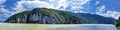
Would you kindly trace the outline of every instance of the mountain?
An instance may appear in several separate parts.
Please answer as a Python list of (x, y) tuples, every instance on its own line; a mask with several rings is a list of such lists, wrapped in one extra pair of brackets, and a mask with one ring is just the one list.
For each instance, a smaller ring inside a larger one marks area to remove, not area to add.
[(42, 8), (36, 8), (31, 11), (25, 11), (14, 15), (8, 18), (5, 22), (8, 23), (28, 23), (41, 24), (112, 24), (117, 20), (112, 18), (106, 17), (105, 17), (93, 14), (85, 13), (73, 13), (65, 11), (58, 10), (54, 9)]
[(116, 25), (117, 27), (120, 26), (120, 16), (119, 19), (113, 24)]
[(75, 13), (68, 12), (66, 11), (62, 11), (53, 9), (43, 8), (36, 8), (31, 11), (25, 11), (14, 15), (8, 18), (5, 22), (8, 23), (27, 23), (40, 24), (80, 24), (85, 22), (82, 18), (78, 17)]
[(117, 20), (112, 18), (106, 17), (104, 17), (99, 15), (86, 13), (76, 13), (79, 17), (83, 18), (86, 22), (86, 23), (91, 24), (112, 24)]

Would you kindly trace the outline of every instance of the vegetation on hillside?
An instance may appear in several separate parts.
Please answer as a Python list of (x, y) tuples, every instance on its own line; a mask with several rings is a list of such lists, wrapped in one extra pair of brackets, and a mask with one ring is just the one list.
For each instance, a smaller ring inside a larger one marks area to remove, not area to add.
[(112, 24), (117, 20), (109, 17), (104, 17), (99, 15), (87, 13), (77, 13), (77, 15), (85, 20), (87, 24)]
[(7, 19), (5, 22), (10, 23), (28, 23), (41, 24), (80, 24), (84, 22), (86, 22), (81, 18), (77, 17), (77, 15), (75, 15), (75, 14), (70, 12), (57, 10), (53, 9), (41, 8), (36, 8), (31, 11), (27, 11), (16, 14)]
[(117, 27), (120, 26), (120, 16), (119, 19), (113, 24), (116, 25)]
[[(27, 23), (40, 24), (113, 24), (113, 22), (115, 22), (115, 19), (101, 16), (93, 14), (85, 13), (74, 13), (66, 11), (57, 10), (55, 9), (41, 8), (36, 8), (31, 11), (25, 11), (14, 15), (8, 18), (5, 22), (8, 23)], [(114, 23), (118, 26), (120, 23), (120, 22), (119, 22)], [(120, 21), (120, 20), (119, 19), (119, 21)]]

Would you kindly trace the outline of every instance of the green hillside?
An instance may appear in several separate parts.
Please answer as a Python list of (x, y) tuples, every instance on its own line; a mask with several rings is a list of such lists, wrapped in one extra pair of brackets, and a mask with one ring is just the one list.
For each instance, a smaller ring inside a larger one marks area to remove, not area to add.
[(8, 18), (5, 22), (10, 23), (28, 23), (41, 24), (80, 24), (85, 22), (82, 18), (78, 17), (77, 18), (77, 14), (76, 16), (75, 14), (70, 12), (57, 10), (53, 9), (41, 8), (36, 8), (31, 11), (25, 11), (14, 15)]

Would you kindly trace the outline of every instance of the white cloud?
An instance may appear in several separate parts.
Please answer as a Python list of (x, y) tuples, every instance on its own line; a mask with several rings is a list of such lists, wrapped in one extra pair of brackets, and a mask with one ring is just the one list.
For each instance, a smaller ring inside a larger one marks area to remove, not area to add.
[(9, 17), (14, 14), (14, 12), (10, 12), (9, 9), (6, 9), (4, 3), (8, 0), (0, 0), (0, 21), (4, 21)]
[(117, 19), (119, 18), (120, 14), (120, 12), (114, 11), (110, 11), (109, 9), (106, 13), (105, 11), (105, 7), (107, 7), (103, 5), (103, 6), (98, 7), (96, 11), (96, 14), (106, 17), (111, 17)]
[(0, 0), (0, 5), (4, 3), (5, 3), (6, 0)]
[(37, 0), (20, 0), (22, 1), (18, 1), (16, 4), (16, 7), (12, 8), (18, 12), (21, 12), (25, 10), (35, 8), (40, 8), (42, 7), (47, 8), (58, 9), (67, 10), (65, 9), (69, 6), (71, 6), (71, 10), (79, 10), (83, 9), (82, 5), (86, 4), (91, 0), (48, 0), (48, 3), (47, 1)]
[[(65, 0), (61, 0), (53, 2), (50, 1), (51, 3), (43, 1), (35, 0), (31, 1), (27, 1), (24, 0), (17, 2), (16, 7), (12, 8), (15, 10), (20, 11), (18, 10), (23, 11), (27, 9), (38, 8), (45, 7), (43, 8), (47, 8), (58, 9), (62, 7), (63, 7), (63, 9), (67, 7), (67, 4)], [(53, 1), (54, 0), (52, 0), (52, 1)]]
[(17, 11), (17, 13), (20, 12), (30, 9), (35, 8), (44, 7), (48, 8), (53, 6), (50, 6), (48, 3), (41, 1), (36, 0), (32, 1), (25, 1), (24, 0), (17, 2), (16, 6), (13, 8), (13, 9)]
[[(3, 17), (6, 17), (6, 19), (12, 15), (13, 15), (20, 12), (28, 10), (35, 8), (41, 8), (42, 7), (47, 8), (58, 9), (62, 10), (60, 9), (65, 10), (66, 10), (66, 9), (69, 5), (71, 8), (69, 9), (76, 10), (83, 9), (82, 5), (86, 4), (91, 0), (46, 0), (48, 1), (40, 0), (25, 0), (17, 1), (15, 5), (12, 9), (13, 10), (15, 10), (15, 12), (12, 12), (8, 10), (10, 9), (6, 9), (4, 6), (4, 5), (1, 4), (5, 3), (6, 0), (0, 0), (0, 13), (3, 13), (1, 14), (0, 15), (0, 20), (3, 20)], [(74, 13), (83, 12), (81, 11), (74, 11)], [(5, 20), (5, 19), (4, 18), (4, 20)]]
[(5, 16), (3, 17), (8, 17), (9, 11), (8, 10), (4, 8), (0, 8), (0, 13), (3, 13), (1, 14), (0, 15), (0, 17)]
[(95, 5), (98, 5), (100, 2), (98, 0)]
[(74, 13), (87, 13), (89, 12), (79, 11), (74, 11)]
[(97, 7), (97, 10), (102, 12), (103, 11), (104, 11), (106, 6), (104, 4), (103, 6)]
[(101, 14), (105, 11), (105, 7), (107, 6), (104, 5), (102, 6), (97, 7), (96, 14)]
[(73, 6), (72, 5), (71, 10), (79, 10), (83, 9), (83, 7), (77, 6)]
[(120, 12), (114, 11), (108, 11), (105, 13), (99, 13), (98, 15), (104, 16), (107, 17), (111, 17), (117, 19), (119, 18), (120, 14)]
[(105, 16), (110, 17), (114, 17), (112, 18), (118, 19), (120, 15), (120, 12), (114, 11), (107, 11), (105, 14)]
[(11, 12), (9, 11), (7, 11), (9, 10), (4, 7), (6, 5), (2, 5), (7, 1), (5, 0), (0, 0), (0, 14), (1, 12), (0, 17), (0, 21), (3, 21), (8, 18), (11, 14)]
[(3, 4), (4, 4), (6, 0), (0, 0), (0, 13), (4, 13), (0, 15), (0, 17), (3, 15), (9, 14), (9, 11), (6, 9), (5, 8)]
[(86, 4), (91, 0), (69, 0), (68, 4), (69, 3), (71, 7), (71, 10), (79, 10), (83, 9), (82, 5)]
[(70, 3), (74, 5), (83, 5), (89, 2), (91, 0), (69, 0), (69, 4)]

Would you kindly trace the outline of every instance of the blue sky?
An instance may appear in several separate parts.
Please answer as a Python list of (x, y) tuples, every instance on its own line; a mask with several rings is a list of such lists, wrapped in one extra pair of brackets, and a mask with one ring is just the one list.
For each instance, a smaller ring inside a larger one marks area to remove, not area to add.
[(44, 8), (42, 7), (46, 8), (57, 9), (65, 11), (67, 11), (75, 13), (88, 13), (100, 15), (106, 17), (111, 17), (117, 19), (118, 19), (118, 18), (120, 15), (120, 9), (119, 11), (120, 7), (120, 1), (119, 3), (120, 0), (0, 0), (0, 21), (4, 21), (11, 16), (15, 14), (20, 12), (32, 10), (34, 8)]

